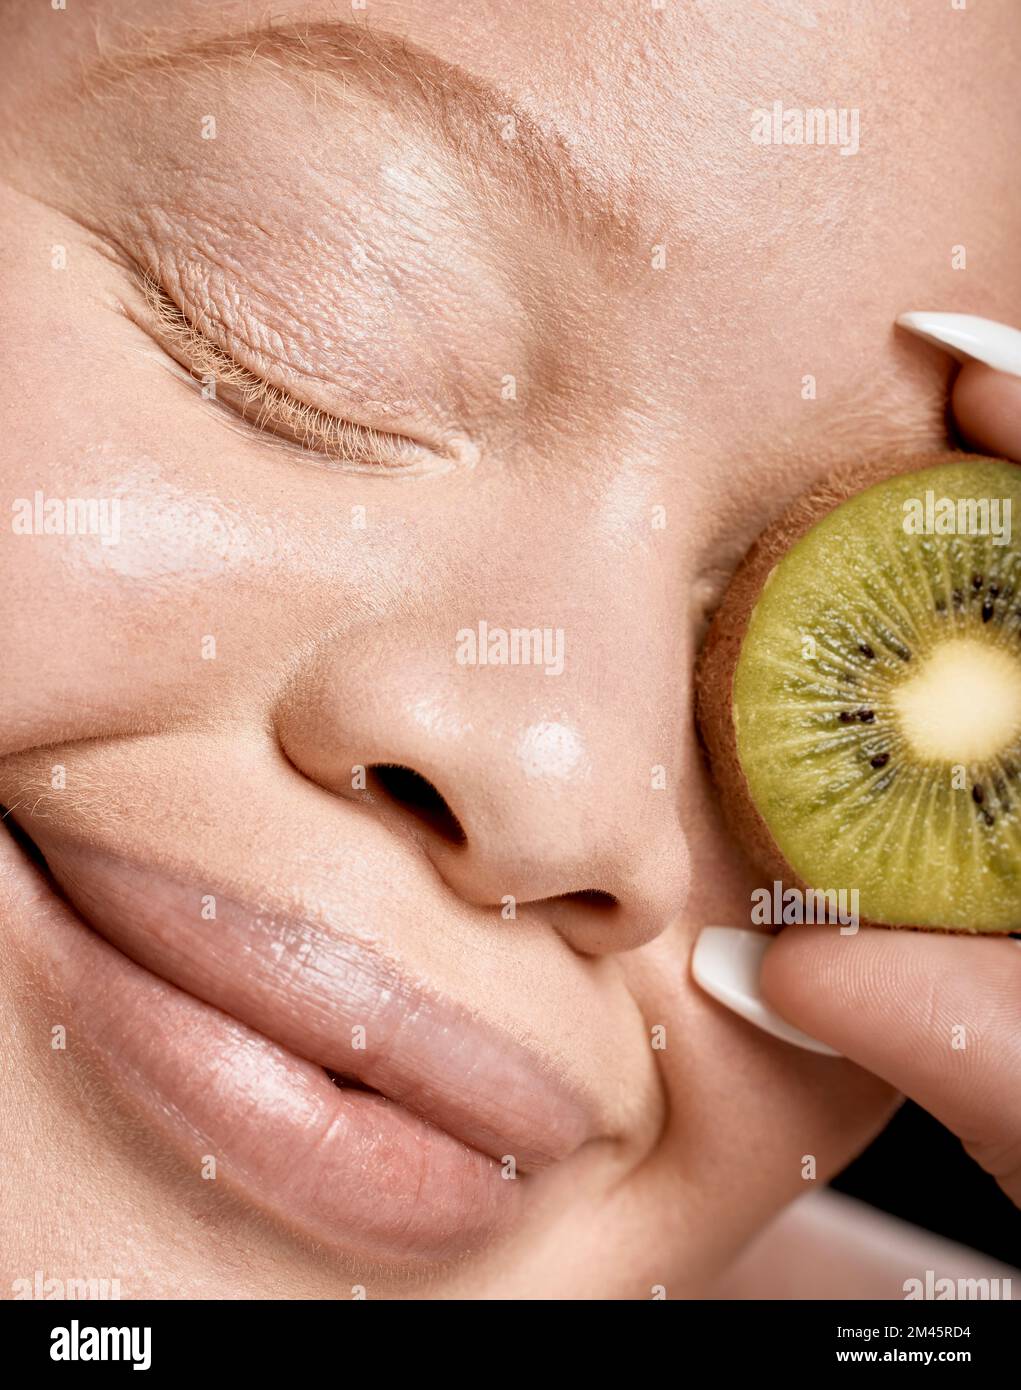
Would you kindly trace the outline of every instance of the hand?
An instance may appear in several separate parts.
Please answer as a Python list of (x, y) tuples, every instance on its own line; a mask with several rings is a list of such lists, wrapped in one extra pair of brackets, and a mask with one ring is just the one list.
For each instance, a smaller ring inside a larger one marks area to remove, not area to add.
[[(807, 1047), (816, 1039), (885, 1080), (925, 1108), (960, 1138), (967, 1152), (998, 1180), (1010, 1197), (1021, 1205), (1021, 940), (862, 928), (855, 936), (843, 936), (831, 927), (797, 927), (782, 932), (774, 941), (751, 940), (751, 933), (711, 929), (696, 951), (695, 974), (710, 992), (758, 1025)], [(1021, 461), (1021, 332), (967, 315), (911, 314), (899, 322), (966, 361), (953, 386), (953, 408), (960, 431), (973, 450)]]

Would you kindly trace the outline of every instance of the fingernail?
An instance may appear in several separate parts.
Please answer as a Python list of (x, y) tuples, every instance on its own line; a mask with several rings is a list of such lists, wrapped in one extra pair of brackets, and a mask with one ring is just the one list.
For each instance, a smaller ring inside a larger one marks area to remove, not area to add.
[(1021, 376), (1021, 330), (1000, 323), (973, 315), (920, 311), (901, 314), (896, 323), (919, 337), (944, 349), (960, 361), (975, 360), (1004, 373)]
[(692, 970), (695, 980), (705, 992), (743, 1018), (768, 1033), (805, 1050), (832, 1057), (841, 1055), (825, 1044), (809, 1036), (786, 1021), (767, 1005), (761, 995), (759, 982), (762, 960), (772, 938), (766, 934), (745, 929), (710, 926), (702, 929), (695, 946), (692, 959)]

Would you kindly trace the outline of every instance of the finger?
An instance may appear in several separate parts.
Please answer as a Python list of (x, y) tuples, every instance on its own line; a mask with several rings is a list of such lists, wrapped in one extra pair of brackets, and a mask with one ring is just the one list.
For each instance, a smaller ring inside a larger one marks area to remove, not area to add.
[(959, 430), (974, 450), (1021, 461), (1021, 331), (1010, 326), (977, 316), (954, 313), (912, 312), (898, 316), (897, 323), (908, 331), (947, 352), (964, 365), (953, 386), (952, 403)]
[(825, 927), (798, 927), (782, 932), (765, 956), (759, 984), (766, 999), (785, 1019), (887, 1081), (929, 1111), (961, 1139), (969, 1153), (996, 1178), (1015, 1201), (1021, 1201), (1021, 948), (1014, 940), (873, 929), (845, 937)]
[(1021, 377), (1007, 376), (979, 363), (968, 363), (963, 367), (954, 384), (952, 396), (953, 411), (961, 433), (971, 448), (979, 452), (1001, 456), (1021, 462)]

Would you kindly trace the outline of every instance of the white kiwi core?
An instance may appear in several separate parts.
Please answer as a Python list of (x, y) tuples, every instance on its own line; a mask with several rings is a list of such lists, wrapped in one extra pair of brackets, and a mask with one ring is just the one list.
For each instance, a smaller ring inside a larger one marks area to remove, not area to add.
[(1009, 651), (974, 638), (962, 637), (937, 644), (918, 671), (892, 693), (892, 700), (905, 738), (918, 758), (969, 764), (994, 757), (1021, 735), (1021, 663)]

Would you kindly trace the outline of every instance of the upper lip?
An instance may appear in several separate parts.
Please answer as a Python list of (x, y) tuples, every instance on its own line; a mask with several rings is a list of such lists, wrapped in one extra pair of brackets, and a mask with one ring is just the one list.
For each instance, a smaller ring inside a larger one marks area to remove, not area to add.
[[(595, 1133), (590, 1099), (539, 1051), (443, 995), (426, 981), (414, 980), (378, 943), (332, 924), (245, 903), (115, 857), (62, 842), (44, 848), (51, 873), (77, 910), (108, 941), (145, 968), (311, 1062), (371, 1087), (481, 1152), (502, 1161), (510, 1155), (525, 1173), (566, 1157)], [(207, 898), (215, 900), (215, 920), (202, 915), (201, 904)]]

